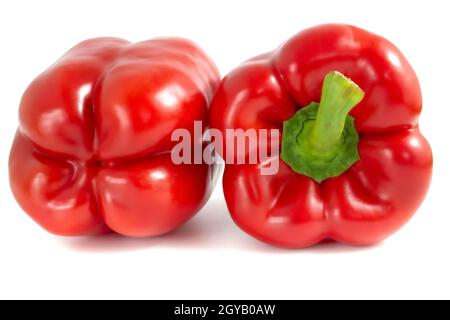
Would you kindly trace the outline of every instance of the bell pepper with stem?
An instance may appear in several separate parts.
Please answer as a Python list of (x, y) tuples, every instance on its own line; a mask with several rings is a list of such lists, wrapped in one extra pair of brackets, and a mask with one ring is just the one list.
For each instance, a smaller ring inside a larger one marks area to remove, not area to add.
[[(280, 153), (255, 164), (227, 163), (223, 180), (224, 195), (231, 215), (238, 226), (257, 239), (274, 245), (291, 248), (304, 248), (329, 239), (353, 245), (370, 245), (382, 241), (402, 227), (413, 215), (426, 195), (432, 175), (432, 153), (429, 145), (419, 130), (418, 121), (422, 107), (421, 91), (417, 77), (407, 60), (394, 45), (382, 37), (353, 26), (338, 24), (328, 24), (307, 29), (297, 34), (276, 50), (253, 58), (239, 66), (224, 78), (214, 98), (210, 113), (211, 126), (224, 132), (228, 129), (277, 129), (281, 130)], [(279, 171), (273, 175), (262, 175), (261, 168), (279, 160)], [(226, 158), (232, 147), (224, 138), (222, 156)]]

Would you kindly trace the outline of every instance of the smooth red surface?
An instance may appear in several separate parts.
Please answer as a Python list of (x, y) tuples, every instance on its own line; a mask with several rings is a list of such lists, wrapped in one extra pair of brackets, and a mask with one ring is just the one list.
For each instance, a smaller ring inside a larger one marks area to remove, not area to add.
[(55, 234), (76, 236), (100, 233), (111, 230), (127, 236), (155, 236), (171, 231), (185, 222), (201, 208), (209, 196), (214, 184), (215, 167), (206, 165), (173, 165), (170, 156), (171, 147), (177, 142), (171, 142), (171, 132), (177, 128), (184, 128), (193, 133), (193, 121), (207, 121), (210, 101), (220, 79), (217, 69), (203, 51), (190, 41), (176, 38), (163, 38), (132, 44), (122, 39), (110, 38), (98, 38), (85, 41), (77, 45), (31, 83), (22, 99), (19, 112), (20, 124), (10, 155), (9, 168), (12, 191), (21, 207), (44, 228)]
[(262, 176), (258, 165), (226, 165), (223, 184), (226, 201), (232, 217), (241, 228), (258, 239), (279, 246), (298, 248), (309, 246), (326, 239), (332, 239), (354, 245), (369, 245), (381, 241), (396, 231), (411, 218), (425, 196), (431, 179), (433, 161), (430, 146), (418, 130), (418, 120), (422, 105), (419, 82), (413, 70), (405, 58), (395, 46), (383, 38), (358, 28), (346, 25), (329, 24), (311, 28), (297, 34), (275, 51), (254, 58), (244, 63), (224, 78), (213, 101), (210, 114), (211, 126), (223, 131), (228, 128), (277, 128), (281, 130), (283, 121), (290, 118), (300, 108), (319, 101), (324, 76), (331, 71), (339, 71), (357, 83), (365, 92), (365, 98), (352, 112), (360, 138), (359, 149), (361, 160), (339, 177), (326, 180), (320, 184), (305, 176), (295, 173), (281, 159), (279, 173), (272, 176)]

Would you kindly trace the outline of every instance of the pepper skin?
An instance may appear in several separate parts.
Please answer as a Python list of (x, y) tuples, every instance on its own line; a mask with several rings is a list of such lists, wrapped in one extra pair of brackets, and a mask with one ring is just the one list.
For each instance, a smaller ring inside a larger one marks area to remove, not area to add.
[(170, 141), (173, 129), (184, 128), (193, 133), (194, 120), (207, 121), (209, 104), (220, 80), (217, 68), (199, 47), (187, 40), (175, 38), (161, 38), (134, 44), (115, 38), (98, 38), (85, 41), (77, 45), (31, 83), (22, 99), (19, 112), (20, 124), (11, 151), (9, 163), (10, 182), (13, 193), (21, 207), (42, 227), (55, 234), (69, 236), (89, 235), (113, 231), (126, 236), (141, 237), (161, 235), (171, 231), (183, 224), (201, 208), (211, 193), (217, 174), (214, 166), (203, 164), (172, 164), (170, 151), (177, 142)]
[[(404, 225), (412, 216), (424, 198), (430, 183), (432, 172), (432, 153), (429, 145), (419, 131), (418, 120), (422, 106), (421, 92), (418, 80), (411, 66), (397, 48), (385, 39), (361, 29), (349, 25), (330, 24), (314, 27), (300, 32), (276, 50), (245, 62), (226, 76), (219, 87), (212, 104), (210, 114), (211, 127), (224, 131), (228, 129), (282, 129), (284, 121), (290, 119), (299, 110), (313, 102), (320, 102), (323, 79), (329, 72), (336, 71), (353, 80), (365, 93), (364, 99), (349, 113), (354, 119), (359, 138), (358, 148), (360, 160), (340, 175), (326, 179), (320, 183), (306, 176), (293, 171), (290, 166), (281, 160), (278, 173), (274, 175), (262, 175), (259, 169), (269, 161), (280, 160), (274, 157), (258, 164), (226, 164), (223, 182), (224, 193), (231, 216), (239, 227), (256, 238), (270, 244), (290, 248), (301, 248), (313, 245), (326, 239), (330, 239), (352, 245), (372, 245), (385, 239)], [(230, 147), (223, 140), (225, 153)]]

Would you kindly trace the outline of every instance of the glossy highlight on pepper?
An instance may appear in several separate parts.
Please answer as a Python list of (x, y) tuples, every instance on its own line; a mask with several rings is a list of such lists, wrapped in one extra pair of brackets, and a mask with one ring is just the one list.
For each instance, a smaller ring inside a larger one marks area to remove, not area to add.
[(10, 182), (13, 193), (21, 207), (38, 223), (49, 232), (69, 236), (89, 235), (112, 231), (132, 237), (156, 236), (172, 231), (193, 216), (204, 205), (212, 190), (217, 174), (215, 165), (199, 164), (172, 164), (170, 153), (174, 143), (170, 135), (175, 128), (183, 128), (192, 133), (195, 120), (207, 123), (209, 105), (220, 79), (217, 68), (201, 49), (190, 41), (178, 38), (160, 38), (133, 44), (119, 38), (97, 38), (84, 41), (74, 47), (32, 82), (24, 94), (20, 106), (20, 125), (13, 144), (9, 161)]
[[(250, 59), (229, 73), (221, 82), (213, 101), (210, 113), (211, 127), (224, 131), (228, 129), (283, 129), (283, 125), (311, 103), (321, 103), (323, 84), (327, 74), (337, 72), (352, 80), (364, 93), (364, 97), (349, 113), (359, 138), (357, 148), (359, 160), (337, 175), (322, 177), (307, 172), (299, 173), (294, 163), (303, 160), (289, 157), (288, 162), (280, 161), (280, 169), (276, 175), (261, 175), (260, 168), (279, 158), (274, 158), (254, 164), (227, 164), (223, 180), (224, 195), (231, 215), (238, 226), (254, 237), (269, 244), (290, 248), (304, 248), (329, 239), (353, 245), (372, 245), (385, 239), (402, 227), (414, 214), (425, 197), (431, 180), (433, 159), (430, 146), (419, 130), (418, 122), (422, 107), (422, 96), (417, 76), (404, 56), (394, 45), (382, 37), (353, 26), (338, 24), (328, 24), (310, 28), (300, 32), (274, 51)], [(297, 147), (296, 137), (281, 148)], [(224, 159), (231, 148), (224, 139)], [(327, 131), (325, 126), (317, 131), (327, 138)], [(332, 144), (324, 149), (324, 156), (332, 149)], [(327, 145), (320, 137), (315, 141), (322, 141), (319, 146)], [(293, 150), (281, 150), (285, 154)], [(336, 92), (330, 92), (329, 99)], [(282, 141), (286, 133), (282, 132)]]

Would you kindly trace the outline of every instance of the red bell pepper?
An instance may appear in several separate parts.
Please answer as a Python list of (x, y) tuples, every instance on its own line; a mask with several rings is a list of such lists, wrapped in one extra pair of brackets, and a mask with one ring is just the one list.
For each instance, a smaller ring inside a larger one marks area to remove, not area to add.
[[(353, 26), (331, 24), (314, 27), (300, 32), (275, 51), (254, 58), (244, 63), (224, 78), (213, 101), (210, 114), (211, 127), (224, 131), (228, 129), (282, 129), (280, 169), (276, 175), (262, 175), (260, 168), (278, 159), (280, 155), (255, 164), (227, 164), (224, 175), (223, 186), (227, 205), (234, 220), (242, 229), (258, 239), (274, 245), (296, 248), (308, 247), (327, 238), (353, 245), (369, 245), (381, 241), (396, 231), (410, 219), (424, 198), (430, 182), (432, 171), (432, 155), (430, 146), (417, 128), (422, 106), (421, 92), (418, 80), (411, 66), (395, 46), (383, 38)], [(230, 152), (227, 141), (223, 141), (225, 153)]]
[(55, 234), (73, 236), (93, 234), (111, 230), (127, 236), (152, 236), (164, 234), (183, 224), (199, 210), (208, 198), (213, 186), (215, 167), (204, 164), (173, 165), (170, 153), (175, 142), (171, 142), (171, 132), (178, 127), (193, 131), (195, 120), (207, 121), (209, 103), (220, 80), (217, 69), (208, 57), (194, 44), (186, 40), (174, 38), (157, 39), (134, 44), (115, 38), (99, 38), (82, 42), (70, 50), (58, 61), (33, 81), (24, 94), (20, 107), (20, 126), (11, 150), (9, 168), (12, 191), (21, 207), (44, 228)]

